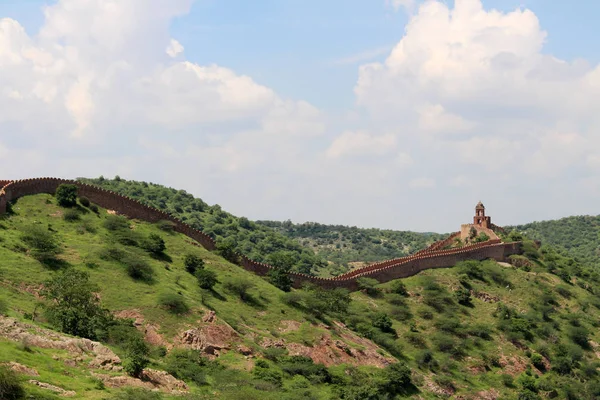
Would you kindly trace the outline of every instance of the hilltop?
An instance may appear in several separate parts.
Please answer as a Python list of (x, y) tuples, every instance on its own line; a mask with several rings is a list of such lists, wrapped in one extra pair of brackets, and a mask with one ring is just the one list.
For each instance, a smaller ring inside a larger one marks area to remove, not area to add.
[[(359, 280), (361, 291), (325, 290), (312, 286), (286, 292), (201, 246), (163, 221), (128, 220), (80, 198), (74, 207), (61, 207), (53, 195), (41, 194), (21, 197), (8, 208), (13, 211), (0, 219), (0, 298), (4, 298), (0, 321), (0, 362), (10, 361), (24, 383), (31, 380), (60, 387), (75, 398), (163, 398), (286, 399), (379, 399), (409, 397), (428, 399), (452, 396), (463, 399), (594, 398), (600, 394), (597, 368), (600, 274), (548, 246), (540, 248), (533, 241), (510, 232), (504, 240), (523, 240), (523, 255), (510, 256), (510, 264), (491, 261), (465, 261), (452, 268), (427, 270), (408, 278), (380, 284), (370, 279)], [(88, 330), (85, 325), (59, 325), (45, 287), (74, 275), (73, 286), (93, 289), (94, 299), (113, 316), (127, 318), (131, 321), (89, 322), (100, 329)], [(129, 377), (120, 367), (129, 367), (139, 354), (132, 350), (142, 337), (148, 347), (145, 381)], [(37, 384), (25, 383), (25, 390), (38, 398), (60, 398)], [(90, 345), (59, 331), (67, 327), (104, 344)], [(160, 389), (161, 393), (129, 392), (124, 388), (131, 385)], [(216, 280), (211, 288), (201, 288), (213, 273)], [(190, 264), (203, 273), (190, 274)], [(79, 285), (88, 275), (90, 286)]]

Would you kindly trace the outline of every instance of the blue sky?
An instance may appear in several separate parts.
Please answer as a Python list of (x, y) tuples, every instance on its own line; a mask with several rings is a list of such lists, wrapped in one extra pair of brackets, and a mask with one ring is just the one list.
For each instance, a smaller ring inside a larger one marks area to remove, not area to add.
[[(402, 229), (449, 231), (470, 218), (472, 204), (482, 199), (501, 223), (517, 223), (583, 213), (599, 214), (600, 185), (599, 121), (596, 110), (600, 105), (600, 32), (596, 27), (600, 1), (495, 0), (417, 1), (410, 9), (392, 7), (393, 0), (274, 0), (253, 2), (238, 0), (62, 0), (58, 1), (0, 0), (0, 135), (0, 153), (9, 165), (5, 172), (10, 178), (46, 175), (115, 175), (158, 182), (184, 189), (240, 215), (256, 219), (287, 219)], [(521, 208), (522, 203), (537, 204), (531, 211)]]

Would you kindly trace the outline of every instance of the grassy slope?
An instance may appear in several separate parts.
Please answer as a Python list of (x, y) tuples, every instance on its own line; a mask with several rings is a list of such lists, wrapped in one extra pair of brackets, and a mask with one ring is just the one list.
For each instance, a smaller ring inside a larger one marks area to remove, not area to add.
[[(412, 296), (403, 299), (386, 292), (394, 282), (379, 286), (381, 293), (372, 297), (360, 292), (352, 294), (353, 301), (345, 322), (364, 335), (373, 336), (372, 320), (377, 313), (383, 312), (393, 317), (393, 328), (399, 333), (397, 338), (374, 331), (378, 341), (391, 349), (402, 348), (400, 357), (409, 363), (422, 399), (438, 398), (431, 389), (451, 382), (460, 394), (476, 398), (479, 391), (494, 388), (501, 394), (500, 398), (514, 398), (520, 389), (519, 384), (506, 387), (501, 376), (504, 371), (494, 363), (492, 355), (531, 365), (526, 353), (547, 348), (552, 363), (563, 357), (559, 344), (573, 347), (569, 334), (573, 316), (577, 316), (577, 322), (591, 331), (591, 340), (600, 342), (597, 329), (599, 318), (598, 277), (580, 271), (575, 263), (565, 260), (557, 262), (573, 275), (574, 284), (568, 285), (546, 270), (547, 261), (558, 256), (540, 253), (527, 244), (528, 255), (541, 258), (525, 270), (490, 262), (480, 264), (485, 280), (467, 279), (474, 290), (484, 292), (522, 313), (533, 326), (528, 329), (535, 335), (532, 340), (515, 337), (497, 328), (499, 318), (492, 316), (499, 304), (473, 299), (473, 307), (458, 305), (453, 299), (453, 291), (460, 287), (468, 268), (433, 270), (403, 280)], [(99, 259), (96, 253), (110, 241), (110, 234), (101, 226), (106, 214), (102, 209), (99, 216), (88, 212), (80, 222), (65, 222), (51, 196), (39, 195), (20, 199), (14, 207), (15, 215), (0, 221), (0, 297), (5, 298), (10, 306), (10, 315), (21, 318), (24, 312), (32, 313), (37, 299), (22, 288), (37, 286), (53, 273), (19, 250), (19, 233), (22, 228), (33, 223), (52, 226), (64, 246), (63, 258), (70, 264), (89, 271), (94, 281), (100, 285), (103, 304), (112, 310), (139, 309), (148, 322), (160, 325), (160, 333), (169, 338), (197, 323), (207, 307), (215, 309), (218, 316), (237, 329), (243, 336), (252, 332), (265, 337), (283, 337), (290, 341), (311, 343), (327, 330), (311, 323), (314, 318), (281, 302), (279, 290), (257, 277), (203, 249), (189, 244), (188, 239), (178, 234), (166, 234), (153, 225), (133, 221), (134, 230), (143, 234), (158, 233), (165, 239), (171, 262), (159, 261), (140, 253), (154, 268), (156, 281), (152, 284), (136, 282), (127, 276), (121, 265)], [(113, 390), (97, 390), (86, 369), (73, 369), (50, 357), (56, 352), (37, 349), (32, 353), (25, 352), (15, 343), (0, 341), (0, 362), (10, 360), (34, 367), (43, 375), (39, 379), (78, 393), (78, 398), (103, 398)], [(194, 278), (184, 271), (181, 258), (188, 252), (195, 252), (206, 260), (208, 268), (218, 273), (221, 282), (233, 277), (245, 279), (256, 286), (251, 292), (258, 304), (251, 307), (225, 291), (222, 284), (215, 286), (218, 297), (199, 290)], [(572, 374), (562, 375), (550, 370), (537, 380), (555, 388), (573, 387), (583, 394), (597, 378), (582, 378), (582, 367), (597, 359), (591, 349), (585, 349)], [(180, 318), (170, 314), (156, 304), (158, 295), (167, 290), (181, 293), (193, 311)], [(215, 390), (227, 391), (222, 381), (229, 379), (250, 380), (244, 371), (227, 378), (210, 377), (211, 387), (193, 387), (193, 392), (208, 395)], [(241, 355), (231, 352), (221, 358), (223, 365), (241, 369), (248, 364)], [(547, 321), (539, 314), (545, 292), (558, 302)], [(299, 331), (281, 334), (276, 331), (282, 320), (297, 320), (303, 324)], [(468, 330), (476, 324), (483, 324), (490, 333), (492, 340), (479, 339)], [(417, 362), (427, 348), (439, 365), (431, 370)], [(311, 392), (312, 398), (329, 398), (332, 389), (327, 385), (316, 385)], [(458, 351), (440, 350), (437, 341), (442, 336), (451, 340)], [(456, 317), (462, 326), (449, 333), (440, 323)], [(257, 399), (281, 398), (279, 392), (253, 392)], [(557, 294), (556, 286), (569, 290), (570, 298)], [(508, 282), (495, 283), (491, 276), (503, 275)], [(431, 277), (440, 287), (428, 292), (423, 288), (431, 286)], [(443, 310), (438, 312), (428, 304), (441, 302)], [(255, 340), (244, 339), (246, 344), (258, 350)], [(98, 264), (93, 268), (80, 266), (86, 262)], [(80, 231), (84, 224), (94, 233)], [(155, 358), (154, 365), (160, 367), (163, 360)], [(28, 386), (32, 393), (40, 390)]]

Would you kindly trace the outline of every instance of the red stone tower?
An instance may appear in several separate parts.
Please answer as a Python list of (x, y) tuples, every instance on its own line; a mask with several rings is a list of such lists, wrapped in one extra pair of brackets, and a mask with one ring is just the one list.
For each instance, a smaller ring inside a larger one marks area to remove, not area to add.
[(477, 225), (486, 228), (491, 228), (491, 217), (485, 215), (485, 208), (481, 201), (479, 201), (479, 202), (476, 206), (475, 210), (475, 214), (473, 222), (474, 225)]

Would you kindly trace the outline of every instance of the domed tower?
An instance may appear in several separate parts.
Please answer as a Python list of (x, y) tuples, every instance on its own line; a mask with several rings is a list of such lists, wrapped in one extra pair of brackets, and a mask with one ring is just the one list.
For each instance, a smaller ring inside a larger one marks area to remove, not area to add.
[(473, 222), (474, 226), (475, 225), (481, 226), (485, 228), (491, 228), (491, 217), (485, 215), (485, 208), (482, 202), (480, 201), (479, 201), (475, 209), (475, 214)]

